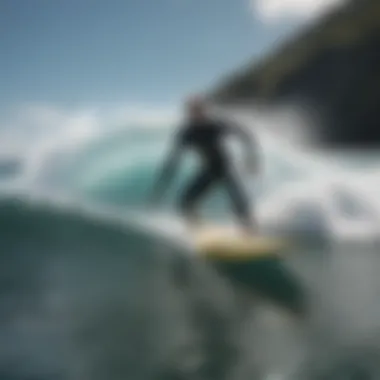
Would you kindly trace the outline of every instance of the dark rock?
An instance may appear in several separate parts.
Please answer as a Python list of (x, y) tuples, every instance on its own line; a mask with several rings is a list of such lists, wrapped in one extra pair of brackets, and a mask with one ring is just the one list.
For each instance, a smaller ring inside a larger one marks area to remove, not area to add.
[(312, 107), (319, 113), (319, 137), (325, 144), (344, 147), (378, 147), (380, 143), (380, 131), (378, 127), (380, 116), (380, 2), (376, 0), (353, 0), (346, 6), (330, 14), (282, 45), (277, 51), (226, 80), (211, 96), (216, 102), (227, 103), (235, 103), (259, 102), (266, 105), (291, 104)]

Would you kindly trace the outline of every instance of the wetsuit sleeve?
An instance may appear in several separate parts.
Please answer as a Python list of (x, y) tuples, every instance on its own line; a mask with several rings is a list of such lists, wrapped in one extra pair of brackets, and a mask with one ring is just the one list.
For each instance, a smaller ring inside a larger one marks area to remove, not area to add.
[(225, 130), (229, 133), (233, 134), (239, 137), (244, 145), (247, 153), (250, 164), (254, 165), (257, 171), (260, 160), (259, 154), (260, 148), (258, 142), (253, 133), (248, 132), (248, 130), (239, 124), (235, 122), (231, 122), (224, 125)]
[(158, 202), (161, 198), (165, 190), (174, 176), (178, 164), (180, 159), (181, 154), (185, 145), (185, 141), (186, 137), (185, 130), (181, 129), (174, 138), (174, 140), (172, 143), (171, 149), (160, 171), (157, 179), (153, 189), (152, 200), (154, 203)]
[(256, 150), (256, 141), (253, 135), (247, 131), (247, 129), (243, 127), (239, 124), (235, 122), (229, 121), (228, 122), (224, 122), (220, 123), (221, 126), (224, 133), (237, 136), (239, 138), (240, 138), (243, 143), (251, 150)]

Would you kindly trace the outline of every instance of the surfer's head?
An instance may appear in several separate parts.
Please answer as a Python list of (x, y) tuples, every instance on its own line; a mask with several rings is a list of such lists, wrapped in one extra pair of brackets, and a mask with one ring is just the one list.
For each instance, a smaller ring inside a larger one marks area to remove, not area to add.
[(197, 120), (198, 119), (203, 119), (206, 115), (206, 110), (207, 108), (205, 100), (200, 96), (199, 95), (195, 95), (188, 98), (185, 103), (186, 112), (189, 118)]

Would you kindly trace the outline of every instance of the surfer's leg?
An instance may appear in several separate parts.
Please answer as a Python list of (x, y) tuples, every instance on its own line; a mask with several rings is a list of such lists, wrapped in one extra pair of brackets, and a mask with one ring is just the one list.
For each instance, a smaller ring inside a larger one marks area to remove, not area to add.
[(203, 198), (203, 197), (207, 192), (215, 183), (217, 179), (213, 172), (209, 170), (203, 170), (195, 176), (183, 193), (180, 199), (179, 207), (181, 211), (192, 225), (197, 222), (196, 208), (198, 204)]
[(250, 234), (251, 232), (255, 233), (258, 231), (257, 224), (254, 217), (252, 215), (250, 204), (248, 197), (239, 182), (237, 178), (231, 173), (227, 173), (225, 179), (227, 190), (231, 200), (234, 211), (237, 216), (243, 225), (248, 231)]

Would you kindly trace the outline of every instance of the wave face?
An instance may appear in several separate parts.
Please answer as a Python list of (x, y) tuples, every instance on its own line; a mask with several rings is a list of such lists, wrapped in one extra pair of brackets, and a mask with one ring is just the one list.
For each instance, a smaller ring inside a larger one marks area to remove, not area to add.
[[(371, 160), (372, 169), (353, 168), (349, 161), (305, 153), (262, 131), (260, 135), (266, 171), (261, 181), (246, 184), (263, 227), (291, 237), (303, 244), (284, 260), (286, 269), (297, 278), (308, 296), (312, 311), (307, 326), (291, 322), (270, 302), (242, 292), (214, 267), (198, 259), (181, 232), (180, 224), (173, 214), (173, 202), (197, 162), (193, 159), (186, 161), (171, 189), (162, 214), (152, 215), (141, 211), (157, 168), (157, 160), (165, 151), (172, 131), (167, 124), (151, 129), (133, 125), (127, 128), (101, 129), (73, 144), (71, 134), (33, 144), (34, 149), (14, 149), (5, 160), (1, 171), (0, 230), (0, 379), (7, 379), (190, 379), (298, 379), (335, 379), (360, 373), (375, 377), (379, 372), (377, 357), (379, 348), (377, 294), (377, 251), (379, 203), (376, 159)], [(221, 190), (205, 203), (205, 216), (227, 222), (230, 218), (228, 204)], [(265, 116), (254, 115), (265, 127), (271, 123)], [(236, 165), (240, 164), (240, 152), (233, 149)]]
[(0, 282), (1, 286), (0, 357), (1, 379), (36, 378), (46, 379), (55, 378), (79, 379), (132, 378), (137, 379), (176, 378), (181, 373), (190, 376), (216, 376), (230, 356), (229, 333), (234, 310), (228, 290), (220, 279), (189, 254), (189, 248), (176, 246), (161, 237), (98, 213), (92, 215), (72, 207), (59, 208), (48, 203), (32, 203), (10, 198), (0, 201), (0, 227), (3, 233), (0, 243), (1, 261)]

